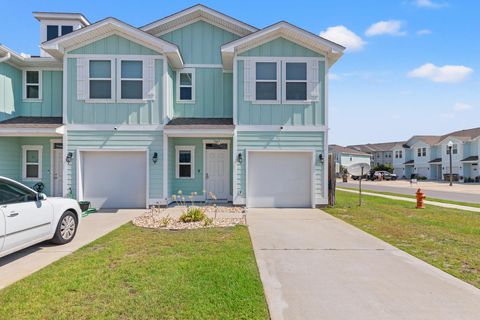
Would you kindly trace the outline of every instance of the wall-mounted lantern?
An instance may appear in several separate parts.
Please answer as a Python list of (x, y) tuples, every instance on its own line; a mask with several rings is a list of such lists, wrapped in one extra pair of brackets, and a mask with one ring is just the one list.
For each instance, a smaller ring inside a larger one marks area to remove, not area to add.
[(72, 160), (73, 156), (73, 153), (72, 152), (68, 152), (67, 157), (66, 155), (66, 160), (67, 164), (70, 164)]
[(319, 162), (322, 163), (324, 162), (324, 159), (323, 154), (319, 154)]
[(158, 153), (156, 152), (154, 152), (152, 159), (152, 160), (155, 165), (158, 161)]
[(242, 163), (243, 159), (242, 153), (238, 153), (237, 157), (237, 161), (238, 163)]

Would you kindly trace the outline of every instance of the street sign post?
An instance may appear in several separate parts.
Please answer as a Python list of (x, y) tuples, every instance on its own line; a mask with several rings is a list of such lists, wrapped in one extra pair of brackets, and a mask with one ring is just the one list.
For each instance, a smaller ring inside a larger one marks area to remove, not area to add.
[(365, 163), (358, 163), (352, 165), (347, 168), (347, 171), (352, 175), (359, 176), (359, 206), (362, 206), (362, 183), (361, 185), (362, 179), (364, 174), (370, 171), (371, 168), (369, 164)]

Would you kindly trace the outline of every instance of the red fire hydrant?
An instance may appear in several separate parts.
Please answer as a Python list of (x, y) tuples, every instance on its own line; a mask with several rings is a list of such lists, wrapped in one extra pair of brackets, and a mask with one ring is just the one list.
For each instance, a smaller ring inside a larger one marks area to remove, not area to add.
[(425, 195), (420, 188), (419, 188), (416, 193), (416, 198), (417, 202), (416, 207), (417, 209), (421, 209), (425, 208), (424, 204), (424, 200), (426, 197)]

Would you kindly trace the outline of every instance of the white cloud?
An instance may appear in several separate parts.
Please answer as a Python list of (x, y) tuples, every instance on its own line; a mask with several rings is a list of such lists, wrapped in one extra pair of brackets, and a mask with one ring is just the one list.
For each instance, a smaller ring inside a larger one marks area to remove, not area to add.
[(423, 35), (428, 35), (432, 33), (432, 31), (428, 29), (423, 29), (419, 30), (415, 33), (420, 36)]
[(449, 5), (445, 2), (435, 2), (431, 0), (416, 0), (415, 2), (416, 6), (424, 8), (430, 8), (435, 9), (445, 7)]
[(473, 73), (473, 69), (464, 66), (458, 65), (451, 65), (437, 66), (431, 63), (427, 63), (407, 73), (408, 77), (422, 78), (430, 80), (434, 82), (445, 83), (456, 83), (461, 82), (465, 80)]
[(461, 102), (458, 102), (454, 104), (453, 109), (455, 111), (467, 111), (474, 108), (473, 107), (473, 106), (469, 104)]
[(402, 22), (398, 20), (388, 20), (384, 21), (380, 21), (373, 24), (364, 32), (367, 36), (390, 35), (399, 36), (406, 35), (406, 31), (401, 30), (403, 26), (403, 22)]
[(330, 72), (328, 75), (329, 80), (341, 80), (342, 78), (343, 77), (338, 74), (332, 73)]
[(362, 50), (366, 43), (363, 39), (347, 28), (342, 25), (330, 27), (320, 33), (320, 36), (329, 40), (337, 43), (345, 47), (346, 47), (346, 51), (357, 51)]

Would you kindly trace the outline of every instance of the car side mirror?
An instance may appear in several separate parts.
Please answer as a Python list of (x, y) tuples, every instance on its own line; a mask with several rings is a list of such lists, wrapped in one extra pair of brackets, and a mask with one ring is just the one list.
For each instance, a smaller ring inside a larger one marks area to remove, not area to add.
[(38, 193), (37, 196), (37, 201), (39, 201), (46, 200), (47, 198), (47, 196), (43, 193)]

